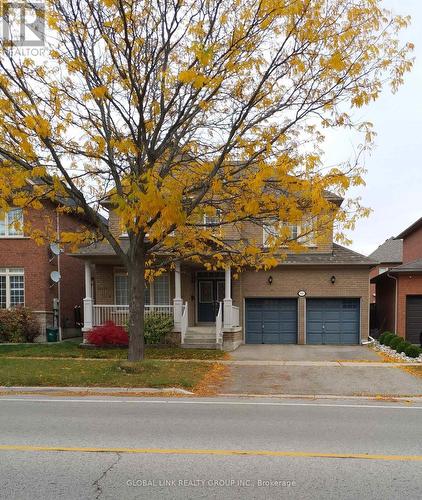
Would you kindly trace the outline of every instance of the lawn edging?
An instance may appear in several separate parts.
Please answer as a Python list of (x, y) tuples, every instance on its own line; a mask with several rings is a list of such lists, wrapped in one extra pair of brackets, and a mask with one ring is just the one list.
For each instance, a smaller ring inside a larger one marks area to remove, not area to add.
[(77, 393), (78, 395), (85, 394), (107, 394), (116, 395), (127, 394), (131, 395), (136, 394), (161, 394), (194, 395), (193, 392), (177, 387), (158, 388), (146, 387), (134, 387), (130, 388), (126, 387), (90, 387), (42, 386), (0, 386), (0, 395), (5, 393), (34, 394), (48, 394)]

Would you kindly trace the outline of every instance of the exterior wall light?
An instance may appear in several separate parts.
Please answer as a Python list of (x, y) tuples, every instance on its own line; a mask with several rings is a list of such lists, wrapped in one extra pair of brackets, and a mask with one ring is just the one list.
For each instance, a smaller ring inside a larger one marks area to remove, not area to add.
[(332, 276), (331, 276), (330, 280), (333, 285), (334, 285), (336, 281), (336, 277), (334, 275)]
[(270, 275), (268, 278), (268, 284), (271, 285), (272, 285), (273, 281), (273, 277)]

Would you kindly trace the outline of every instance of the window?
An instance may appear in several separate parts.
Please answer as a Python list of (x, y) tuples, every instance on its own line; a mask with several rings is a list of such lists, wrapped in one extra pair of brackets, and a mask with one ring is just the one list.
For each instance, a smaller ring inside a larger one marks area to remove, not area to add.
[(23, 212), (21, 208), (15, 208), (0, 214), (0, 237), (10, 237), (23, 236)]
[(153, 283), (154, 297), (154, 304), (169, 304), (170, 300), (169, 291), (169, 278), (168, 274), (162, 274), (155, 279)]
[(269, 246), (270, 241), (269, 241), (271, 237), (275, 238), (279, 237), (281, 232), (287, 227), (289, 230), (287, 236), (288, 240), (295, 240), (298, 238), (300, 227), (294, 224), (281, 222), (277, 223), (269, 224), (263, 226), (263, 242), (264, 246)]
[(4, 309), (8, 308), (12, 308), (20, 305), (24, 305), (24, 270), (20, 268), (0, 268), (0, 308)]
[(215, 227), (220, 225), (221, 221), (221, 210), (217, 209), (214, 215), (206, 214), (204, 214), (203, 219), (203, 224), (206, 226), (211, 227)]
[(126, 274), (115, 274), (115, 300), (117, 305), (125, 305), (129, 304), (129, 300), (128, 277)]
[(145, 305), (150, 305), (151, 303), (151, 284), (148, 282), (145, 287), (144, 304)]
[(381, 274), (388, 271), (390, 269), (387, 267), (380, 267), (379, 270), (378, 274)]
[(287, 241), (298, 241), (298, 243), (309, 246), (315, 246), (315, 236), (312, 227), (312, 221), (304, 221), (301, 226), (293, 223), (275, 222), (272, 224), (263, 225), (263, 246), (269, 246), (271, 236), (274, 238), (279, 238), (281, 233), (288, 229), (287, 234)]
[[(156, 278), (152, 284), (148, 283), (146, 284), (144, 300), (145, 305), (154, 304), (170, 304), (169, 282), (169, 278), (168, 274), (163, 274)], [(114, 278), (115, 290), (115, 301), (116, 305), (129, 305), (129, 287), (127, 274), (121, 273), (116, 273)]]
[(315, 234), (313, 228), (313, 224), (312, 220), (307, 220), (302, 222), (302, 224), (300, 228), (300, 233), (302, 233), (302, 235), (299, 239), (301, 243), (310, 246), (315, 246)]

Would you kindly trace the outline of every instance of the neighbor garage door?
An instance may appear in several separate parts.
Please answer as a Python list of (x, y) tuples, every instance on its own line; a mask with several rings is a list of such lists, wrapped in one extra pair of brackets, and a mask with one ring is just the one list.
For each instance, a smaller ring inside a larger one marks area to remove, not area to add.
[(246, 307), (245, 311), (246, 321), (246, 343), (253, 344), (293, 344), (297, 343), (297, 299), (246, 299)]
[(360, 319), (360, 308), (359, 299), (307, 299), (306, 344), (359, 344)]
[(420, 344), (421, 340), (422, 324), (422, 295), (416, 296), (406, 296), (406, 340), (414, 344)]

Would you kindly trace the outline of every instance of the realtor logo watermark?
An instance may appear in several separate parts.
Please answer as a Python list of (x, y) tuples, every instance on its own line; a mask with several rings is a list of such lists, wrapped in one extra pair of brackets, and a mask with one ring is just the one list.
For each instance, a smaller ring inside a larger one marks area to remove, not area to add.
[(18, 1), (10, 2), (5, 1), (0, 4), (1, 14), (1, 29), (0, 36), (3, 46), (11, 49), (20, 48), (40, 48), (45, 46), (45, 4), (39, 1), (33, 2), (20, 2)]

